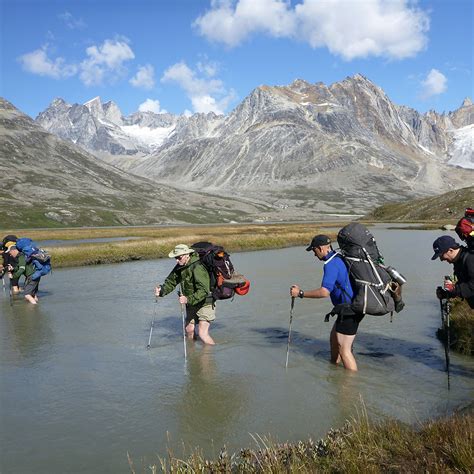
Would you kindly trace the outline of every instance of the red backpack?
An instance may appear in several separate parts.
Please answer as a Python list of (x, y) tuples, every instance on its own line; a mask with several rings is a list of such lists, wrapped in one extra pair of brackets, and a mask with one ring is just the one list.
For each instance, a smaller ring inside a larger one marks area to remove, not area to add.
[(460, 239), (464, 241), (467, 245), (469, 250), (474, 250), (474, 209), (468, 207), (465, 211), (465, 215), (458, 222), (456, 226), (455, 230)]

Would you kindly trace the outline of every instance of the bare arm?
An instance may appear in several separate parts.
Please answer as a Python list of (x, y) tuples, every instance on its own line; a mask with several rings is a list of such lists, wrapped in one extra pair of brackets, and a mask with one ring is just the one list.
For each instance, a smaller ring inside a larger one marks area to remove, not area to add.
[(325, 298), (330, 296), (330, 292), (324, 287), (321, 287), (316, 289), (303, 291), (302, 297), (300, 293), (301, 290), (299, 286), (295, 285), (293, 285), (290, 289), (290, 294), (292, 297), (315, 298)]

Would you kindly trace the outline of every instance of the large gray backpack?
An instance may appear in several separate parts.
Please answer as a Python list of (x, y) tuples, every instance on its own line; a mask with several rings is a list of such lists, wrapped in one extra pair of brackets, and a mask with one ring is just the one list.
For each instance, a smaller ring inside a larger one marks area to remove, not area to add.
[(330, 314), (351, 315), (355, 314), (384, 315), (395, 311), (395, 305), (391, 291), (392, 285), (392, 278), (383, 264), (383, 260), (373, 236), (366, 227), (359, 223), (353, 222), (342, 228), (338, 233), (337, 240), (340, 248), (339, 252), (347, 267), (354, 295), (351, 303), (346, 303), (335, 306)]

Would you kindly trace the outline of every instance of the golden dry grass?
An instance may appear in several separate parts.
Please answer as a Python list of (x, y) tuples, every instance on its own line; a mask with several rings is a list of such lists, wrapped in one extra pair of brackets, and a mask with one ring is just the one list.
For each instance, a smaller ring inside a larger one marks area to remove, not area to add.
[(51, 254), (54, 267), (64, 267), (160, 258), (166, 257), (170, 250), (178, 243), (190, 244), (199, 241), (211, 241), (216, 244), (224, 246), (229, 252), (278, 248), (307, 244), (316, 233), (324, 232), (335, 238), (336, 234), (335, 230), (325, 230), (325, 227), (340, 228), (344, 223), (307, 223), (301, 224), (236, 225), (216, 226), (149, 227), (136, 227), (43, 230), (19, 231), (9, 230), (3, 231), (4, 234), (11, 233), (21, 236), (27, 236), (35, 240), (73, 240), (103, 238), (130, 237), (136, 239), (116, 242), (84, 244), (62, 247), (47, 247)]
[(474, 472), (474, 417), (472, 409), (467, 412), (436, 420), (432, 420), (412, 426), (390, 419), (379, 422), (370, 422), (364, 409), (356, 418), (347, 422), (343, 428), (330, 431), (325, 438), (318, 441), (309, 440), (292, 443), (278, 443), (266, 438), (254, 436), (256, 447), (231, 454), (224, 447), (216, 459), (206, 459), (199, 448), (194, 449), (184, 460), (177, 457), (169, 450), (167, 458), (160, 458), (158, 462), (138, 471), (130, 457), (129, 464), (132, 472), (155, 472), (178, 473), (356, 473), (416, 473), (421, 472), (444, 473), (467, 473)]

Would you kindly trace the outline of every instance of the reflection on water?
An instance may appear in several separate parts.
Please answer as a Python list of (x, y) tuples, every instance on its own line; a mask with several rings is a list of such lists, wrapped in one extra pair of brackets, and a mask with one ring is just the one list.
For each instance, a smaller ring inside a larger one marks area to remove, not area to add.
[(246, 404), (245, 385), (240, 383), (237, 377), (220, 373), (216, 361), (216, 348), (211, 346), (204, 346), (193, 343), (189, 344), (188, 357), (186, 364), (187, 374), (181, 397), (178, 397), (176, 405), (176, 415), (179, 420), (179, 431), (184, 442), (193, 448), (197, 444), (201, 445), (208, 442), (210, 433), (212, 433), (212, 441), (218, 450), (227, 440), (232, 438), (232, 425), (238, 421), (238, 415), (242, 408)]
[[(127, 451), (144, 471), (166, 453), (167, 446), (180, 456), (183, 442), (188, 449), (200, 444), (206, 454), (217, 454), (225, 443), (230, 452), (255, 444), (250, 434), (268, 435), (280, 441), (322, 436), (330, 427), (339, 426), (363, 404), (371, 416), (389, 415), (408, 422), (444, 413), (474, 397), (474, 364), (472, 359), (451, 353), (451, 391), (447, 390), (444, 350), (434, 334), (440, 323), (439, 306), (433, 292), (448, 268), (444, 263), (431, 261), (431, 243), (440, 232), (373, 229), (386, 261), (404, 274), (409, 281), (403, 291), (407, 309), (393, 317), (366, 317), (361, 324), (354, 348), (360, 371), (353, 375), (329, 363), (329, 334), (333, 322), (323, 322), (331, 303), (322, 300), (296, 299), (288, 370), (285, 366), (290, 304), (288, 289), (291, 283), (300, 283), (304, 289), (319, 287), (323, 267), (302, 248), (233, 254), (235, 267), (253, 281), (249, 295), (217, 303), (217, 320), (211, 331), (218, 345), (210, 348), (194, 341), (187, 341), (188, 359), (184, 361), (181, 316), (176, 294), (154, 301), (153, 287), (167, 276), (173, 262), (164, 260), (59, 270), (41, 280), (40, 304), (33, 308), (17, 296), (11, 308), (8, 293), (0, 295), (0, 472), (128, 472)], [(156, 317), (150, 350), (146, 350), (152, 317)]]

